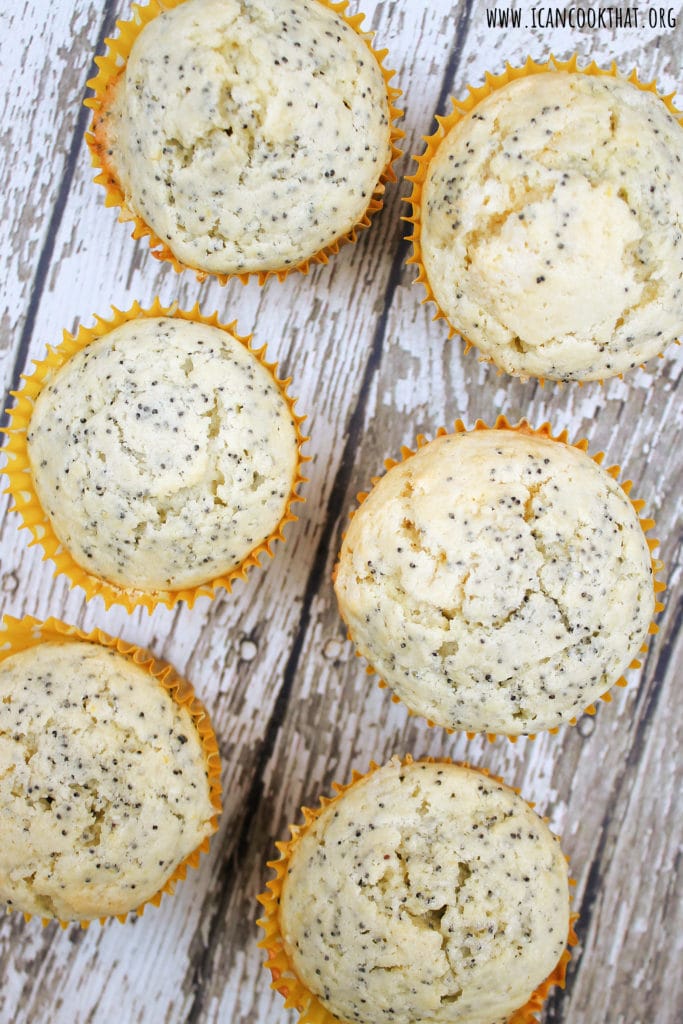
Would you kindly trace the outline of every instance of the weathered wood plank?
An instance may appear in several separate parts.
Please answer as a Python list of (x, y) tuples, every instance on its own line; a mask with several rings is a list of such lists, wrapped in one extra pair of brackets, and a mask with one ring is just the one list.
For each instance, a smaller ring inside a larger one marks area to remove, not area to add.
[(54, 5), (47, 16), (40, 6), (25, 4), (3, 13), (3, 81), (10, 87), (3, 90), (2, 122), (5, 129), (0, 144), (0, 167), (4, 188), (5, 209), (0, 222), (0, 245), (13, 257), (8, 263), (1, 319), (3, 329), (0, 339), (5, 385), (9, 384), (17, 354), (22, 361), (45, 277), (50, 268), (53, 236), (60, 221), (73, 177), (87, 116), (81, 105), (85, 79), (94, 67), (92, 59), (107, 30), (114, 27), (110, 2), (99, 5)]
[[(581, 944), (567, 993), (550, 1000), (545, 1020), (617, 1024), (674, 1023), (683, 1012), (680, 970), (681, 917), (674, 870), (680, 842), (681, 735), (676, 716), (676, 669), (681, 663), (680, 503), (683, 462), (679, 350), (623, 382), (560, 389), (501, 378), (444, 335), (405, 266), (400, 196), (407, 187), (389, 189), (387, 207), (370, 230), (326, 267), (267, 287), (202, 284), (159, 265), (102, 204), (77, 127), (83, 85), (102, 26), (125, 13), (127, 4), (77, 1), (37, 11), (28, 4), (9, 26), (16, 43), (2, 70), (6, 167), (13, 169), (2, 238), (10, 260), (0, 367), (8, 383), (23, 340), (32, 358), (81, 319), (154, 296), (235, 317), (280, 359), (311, 422), (309, 499), (269, 568), (210, 604), (129, 616), (69, 591), (16, 532), (16, 519), (0, 506), (3, 611), (55, 614), (88, 627), (98, 625), (152, 647), (188, 674), (212, 712), (224, 757), (225, 812), (210, 855), (172, 898), (131, 925), (63, 931), (10, 917), (0, 922), (0, 1022), (142, 1021), (283, 1024), (296, 1019), (270, 991), (256, 947), (254, 896), (268, 878), (264, 864), (299, 807), (370, 761), (406, 751), (478, 761), (523, 788), (562, 833), (577, 885)], [(329, 579), (353, 497), (402, 445), (461, 415), (471, 426), (479, 415), (491, 422), (498, 412), (567, 427), (624, 466), (655, 516), (671, 575), (662, 629), (641, 672), (596, 715), (556, 735), (513, 744), (451, 738), (411, 718), (369, 679), (344, 638)], [(399, 1), (364, 5), (406, 93), (406, 154), (398, 168), (404, 174), (450, 93), (526, 55), (579, 53), (657, 78), (665, 91), (680, 86), (681, 26), (665, 31), (487, 30), (484, 4)]]

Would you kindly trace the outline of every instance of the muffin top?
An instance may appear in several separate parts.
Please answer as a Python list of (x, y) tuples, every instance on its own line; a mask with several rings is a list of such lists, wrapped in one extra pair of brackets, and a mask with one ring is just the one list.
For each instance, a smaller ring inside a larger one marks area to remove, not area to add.
[(219, 273), (240, 273), (283, 269), (303, 262), (350, 230), (362, 218), (391, 156), (389, 103), (382, 69), (361, 36), (338, 15), (317, 0), (188, 0), (154, 19), (141, 32), (115, 88), (103, 128), (109, 160), (130, 207), (141, 216), (180, 261), (194, 268)]
[(446, 134), (429, 166), (422, 199), (421, 249), (426, 272), (435, 299), (453, 326), (496, 364), (510, 374), (566, 380), (589, 380), (610, 377), (638, 365), (661, 351), (683, 331), (683, 174), (683, 128), (657, 96), (620, 79), (554, 72), (518, 79), (490, 95)]
[(11, 909), (68, 921), (127, 913), (158, 892), (177, 867), (213, 830), (209, 786), (201, 743), (188, 710), (175, 704), (165, 689), (144, 669), (113, 650), (89, 642), (47, 642), (7, 657), (0, 664), (0, 896)]
[(523, 1005), (552, 971), (566, 946), (569, 924), (568, 867), (557, 840), (534, 811), (509, 788), (473, 769), (451, 764), (419, 762), (403, 765), (396, 759), (355, 784), (322, 812), (293, 845), (289, 869), (284, 879), (280, 909), (281, 932), (297, 975), (339, 1020), (373, 1024), (495, 1024)]
[(554, 727), (578, 715), (613, 684), (640, 649), (655, 609), (650, 552), (636, 513), (621, 487), (583, 451), (543, 436), (512, 430), (485, 430), (439, 437), (387, 472), (353, 516), (342, 547), (335, 586), (341, 612), (356, 646), (409, 708), (443, 726), (465, 731), (524, 734)]
[(79, 564), (92, 573), (122, 586), (146, 590), (173, 590), (195, 586), (230, 571), (275, 530), (287, 508), (298, 466), (298, 438), (291, 410), (270, 373), (243, 344), (224, 330), (184, 319), (142, 317), (123, 324), (75, 354), (51, 376), (37, 398), (26, 437), (35, 489), (58, 537)]

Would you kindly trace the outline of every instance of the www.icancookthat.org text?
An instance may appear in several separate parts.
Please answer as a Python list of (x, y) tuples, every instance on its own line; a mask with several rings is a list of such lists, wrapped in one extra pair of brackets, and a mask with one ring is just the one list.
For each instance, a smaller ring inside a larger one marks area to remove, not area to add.
[(661, 6), (598, 6), (585, 4), (568, 6), (534, 5), (527, 7), (495, 6), (486, 10), (487, 27), (491, 29), (523, 28), (532, 29), (554, 28), (627, 29), (649, 28), (654, 29), (670, 29), (676, 27), (676, 13), (674, 8)]

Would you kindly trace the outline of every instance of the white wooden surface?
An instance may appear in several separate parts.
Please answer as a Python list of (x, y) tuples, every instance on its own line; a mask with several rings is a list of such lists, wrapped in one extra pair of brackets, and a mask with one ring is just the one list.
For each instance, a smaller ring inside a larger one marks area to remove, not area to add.
[[(621, 381), (561, 389), (499, 377), (433, 322), (405, 261), (400, 197), (410, 190), (405, 182), (388, 190), (387, 206), (357, 244), (306, 277), (221, 288), (158, 264), (102, 204), (82, 138), (88, 115), (81, 105), (94, 54), (128, 7), (123, 0), (2, 0), (0, 14), (3, 206), (0, 227), (4, 275), (0, 371), (5, 389), (14, 386), (27, 361), (91, 314), (160, 296), (239, 320), (291, 374), (311, 433), (307, 503), (268, 567), (214, 602), (129, 616), (69, 589), (17, 531), (17, 518), (0, 505), (2, 612), (60, 617), (89, 628), (97, 625), (154, 649), (188, 675), (213, 714), (224, 760), (225, 811), (211, 853), (171, 898), (132, 923), (63, 931), (13, 916), (0, 920), (0, 1023), (96, 1022), (294, 1024), (260, 965), (255, 897), (270, 876), (264, 866), (301, 804), (391, 753), (444, 754), (481, 763), (521, 787), (563, 835), (577, 886), (580, 943), (569, 972), (568, 990), (549, 999), (543, 1020), (579, 1024), (669, 1024), (682, 1020), (680, 845), (681, 731), (677, 670), (682, 660), (679, 514), (683, 458), (683, 420), (680, 403), (681, 348)], [(330, 574), (349, 508), (388, 454), (456, 418), (493, 420), (499, 412), (567, 428), (622, 465), (655, 517), (668, 570), (666, 609), (642, 671), (631, 673), (630, 686), (573, 729), (516, 745), (448, 736), (411, 718), (369, 679), (344, 636), (331, 591)], [(397, 169), (403, 175), (450, 94), (523, 57), (579, 54), (657, 79), (663, 91), (682, 90), (683, 4), (668, 5), (677, 27), (653, 30), (642, 24), (653, 4), (639, 4), (641, 27), (627, 30), (488, 30), (483, 2), (366, 1), (364, 9), (404, 91), (406, 152)], [(532, 4), (516, 4), (530, 22)]]

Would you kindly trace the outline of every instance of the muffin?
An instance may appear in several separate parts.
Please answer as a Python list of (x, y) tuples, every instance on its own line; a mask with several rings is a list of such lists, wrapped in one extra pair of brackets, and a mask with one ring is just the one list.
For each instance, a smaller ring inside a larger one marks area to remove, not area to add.
[[(11, 423), (8, 468), (20, 512), (63, 572), (108, 603), (172, 604), (227, 585), (253, 564), (274, 538), (282, 538), (281, 525), (292, 518), (290, 506), (298, 497), (301, 434), (291, 400), (269, 364), (231, 329), (196, 314), (154, 315), (135, 308), (109, 324), (100, 321), (99, 338), (85, 331), (76, 344), (68, 340), (55, 358), (49, 357), (25, 385)], [(41, 519), (34, 523), (36, 501)]]
[(33, 620), (3, 621), (3, 641), (9, 636), (14, 649), (2, 652), (0, 666), (0, 895), (8, 909), (66, 922), (125, 915), (162, 896), (208, 846), (208, 837), (215, 831), (220, 808), (217, 747), (206, 713), (188, 686), (149, 656), (101, 634), (84, 635), (53, 620), (42, 627)]
[(381, 477), (352, 518), (336, 567), (335, 588), (341, 614), (357, 649), (410, 710), (448, 729), (517, 736), (555, 728), (579, 715), (616, 682), (641, 649), (655, 610), (652, 559), (644, 531), (652, 521), (639, 521), (636, 510), (614, 477), (619, 468), (607, 472), (580, 447), (552, 437), (548, 425), (534, 432), (525, 421), (512, 429), (502, 417), (494, 428), (467, 432), (459, 422), (454, 434), (443, 433)]
[(529, 60), (523, 69), (512, 69), (488, 82), (443, 120), (420, 159), (412, 196), (414, 261), (420, 265), (419, 278), (451, 327), (502, 370), (514, 376), (583, 381), (609, 378), (646, 362), (679, 336), (683, 328), (683, 247), (679, 244), (683, 207), (683, 120), (668, 99), (641, 85), (634, 73), (628, 80), (594, 67), (580, 73), (575, 61), (538, 66)]
[(270, 864), (278, 875), (260, 899), (266, 909), (264, 946), (276, 986), (307, 1020), (357, 1022), (361, 1024), (500, 1024), (506, 1020), (528, 1021), (551, 985), (563, 983), (571, 925), (567, 865), (558, 840), (533, 810), (513, 790), (475, 768), (449, 763), (395, 759), (359, 778), (316, 811), (304, 810), (305, 825), (292, 828), (293, 840), (280, 845), (281, 859)]
[(92, 85), (94, 117), (89, 144), (112, 203), (122, 206), (123, 218), (135, 220), (138, 234), (148, 234), (157, 257), (219, 277), (284, 274), (293, 269), (306, 270), (310, 261), (324, 262), (343, 240), (354, 239), (356, 228), (369, 226), (369, 215), (380, 208), (385, 181), (394, 178), (391, 165), (399, 132), (392, 126), (398, 92), (387, 85), (390, 77), (370, 44), (371, 35), (360, 31), (361, 17), (347, 17), (342, 6), (322, 0), (253, 0), (247, 5), (231, 0), (174, 0), (160, 12), (157, 6), (138, 9), (133, 22), (123, 24)]

